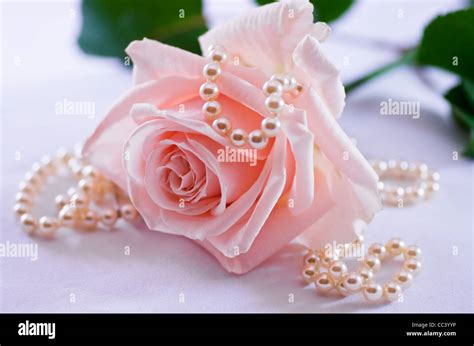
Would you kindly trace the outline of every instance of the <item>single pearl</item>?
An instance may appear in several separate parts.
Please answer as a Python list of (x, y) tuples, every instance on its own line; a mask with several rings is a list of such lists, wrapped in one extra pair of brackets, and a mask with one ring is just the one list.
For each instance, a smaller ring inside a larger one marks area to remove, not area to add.
[(223, 136), (224, 136), (230, 131), (232, 126), (230, 120), (225, 117), (221, 117), (219, 118), (214, 120), (212, 124), (213, 129), (219, 134)]
[(339, 260), (338, 261), (332, 262), (328, 268), (328, 272), (331, 277), (336, 280), (341, 278), (347, 272), (347, 268), (346, 264), (343, 261)]
[(235, 146), (239, 147), (243, 146), (247, 142), (248, 136), (248, 135), (244, 130), (240, 129), (237, 129), (233, 130), (230, 136), (231, 141)]
[(293, 89), (291, 90), (291, 94), (293, 97), (297, 97), (303, 93), (305, 88), (304, 87), (301, 83), (297, 83)]
[(118, 218), (118, 214), (116, 210), (114, 209), (105, 209), (107, 210), (103, 210), (100, 215), (100, 222), (106, 226), (111, 227), (115, 224)]
[(44, 216), (39, 219), (39, 233), (41, 236), (49, 238), (54, 236), (59, 227), (59, 223), (57, 219), (52, 217), (46, 216)]
[(319, 256), (315, 252), (310, 250), (303, 258), (304, 263), (310, 265), (317, 265), (319, 262), (320, 261)]
[(62, 194), (60, 194), (56, 196), (54, 202), (55, 200), (55, 204), (58, 211), (62, 210), (62, 208), (66, 205), (70, 203), (69, 198)]
[(277, 135), (280, 130), (281, 126), (281, 121), (277, 118), (266, 117), (266, 118), (262, 120), (261, 127), (262, 130), (266, 137), (273, 137)]
[(88, 178), (92, 180), (97, 180), (101, 178), (102, 176), (99, 170), (93, 166), (89, 165), (83, 167), (81, 171), (83, 177)]
[(25, 179), (26, 183), (28, 183), (38, 188), (41, 186), (42, 182), (41, 178), (36, 174), (32, 172), (27, 172), (25, 175)]
[(22, 228), (26, 233), (31, 235), (32, 234), (36, 231), (38, 224), (36, 219), (32, 214), (26, 213), (21, 216), (20, 220)]
[(368, 254), (375, 256), (379, 257), (377, 258), (382, 258), (385, 256), (386, 252), (385, 246), (379, 243), (373, 243), (368, 249)]
[(345, 282), (345, 280), (344, 279), (340, 279), (340, 280), (336, 282), (335, 287), (338, 294), (344, 297), (349, 295), (352, 292), (346, 287)]
[(403, 268), (410, 273), (416, 276), (417, 275), (421, 272), (422, 266), (421, 262), (416, 259), (412, 258), (405, 260), (403, 264)]
[(275, 80), (279, 82), (282, 85), (284, 93), (285, 92), (291, 90), (296, 84), (296, 80), (293, 78), (285, 74), (276, 74), (271, 77), (271, 80)]
[(367, 301), (374, 302), (378, 301), (382, 298), (383, 294), (383, 290), (381, 286), (379, 284), (372, 282), (368, 282), (363, 288), (363, 294)]
[(382, 181), (378, 181), (377, 184), (377, 188), (379, 192), (380, 192), (384, 191), (385, 187), (385, 185)]
[(396, 273), (394, 277), (394, 281), (400, 285), (404, 289), (410, 286), (413, 280), (413, 277), (411, 273), (405, 270), (402, 270), (397, 273)]
[(19, 203), (30, 206), (32, 205), (32, 199), (29, 194), (27, 194), (24, 192), (19, 192), (15, 195), (15, 199), (17, 203)]
[(214, 45), (210, 47), (209, 52), (209, 56), (211, 60), (222, 64), (225, 63), (228, 57), (226, 50), (223, 46), (219, 45)]
[(378, 177), (383, 177), (386, 173), (388, 169), (388, 165), (386, 161), (379, 161), (374, 168), (377, 173), (380, 176)]
[(321, 293), (330, 291), (334, 286), (334, 282), (332, 278), (325, 272), (321, 273), (319, 273), (316, 277), (314, 281), (317, 291), (321, 292)]
[(265, 148), (268, 143), (268, 139), (265, 137), (264, 133), (260, 130), (253, 130), (249, 135), (249, 143), (252, 148), (257, 149), (261, 149)]
[(203, 67), (203, 76), (208, 79), (212, 81), (214, 81), (221, 75), (222, 71), (220, 66), (219, 63), (215, 62), (210, 62)]
[(415, 259), (420, 260), (422, 256), (422, 250), (416, 245), (412, 245), (408, 246), (404, 249), (403, 254), (405, 259)]
[(279, 96), (275, 95), (271, 95), (267, 97), (265, 101), (265, 105), (269, 112), (273, 115), (278, 115), (281, 111), (283, 108), (285, 104), (283, 99)]
[(206, 82), (200, 86), (200, 95), (203, 100), (208, 101), (214, 100), (218, 97), (219, 93), (219, 90), (216, 84), (212, 82)]
[(86, 210), (81, 217), (81, 225), (84, 229), (89, 230), (94, 230), (97, 226), (97, 224), (99, 220), (97, 213), (91, 210)]
[(87, 209), (89, 202), (89, 200), (86, 195), (79, 193), (75, 193), (71, 198), (71, 202), (70, 200), (71, 205), (75, 206), (79, 211), (82, 211)]
[(281, 96), (283, 92), (283, 87), (281, 83), (279, 81), (275, 80), (268, 80), (263, 86), (263, 90), (265, 95), (268, 96), (272, 95)]
[(29, 183), (24, 181), (20, 182), (18, 187), (20, 191), (31, 196), (35, 196), (36, 195), (38, 191), (37, 187), (36, 187)]
[(344, 277), (344, 284), (348, 291), (355, 292), (361, 289), (363, 281), (362, 276), (357, 273), (350, 273)]
[(403, 241), (399, 238), (393, 238), (387, 242), (385, 246), (386, 249), (388, 253), (389, 254), (393, 256), (397, 256), (401, 254), (403, 252), (405, 245)]
[(213, 120), (221, 113), (222, 109), (222, 108), (219, 102), (215, 101), (209, 101), (203, 104), (202, 111), (204, 115), (207, 120)]
[(358, 273), (361, 277), (363, 281), (368, 281), (372, 280), (374, 275), (372, 271), (368, 268), (366, 266), (362, 266), (358, 271)]
[(316, 266), (312, 265), (307, 265), (303, 268), (302, 272), (302, 276), (305, 282), (309, 284), (310, 283), (314, 282), (316, 277), (317, 271), (317, 270)]
[(95, 185), (91, 180), (87, 179), (81, 179), (78, 183), (78, 191), (85, 195), (90, 196), (92, 195), (95, 189)]
[(61, 222), (61, 224), (65, 227), (71, 228), (75, 228), (77, 225), (79, 214), (79, 212), (76, 207), (73, 206), (69, 204), (63, 207), (59, 213), (59, 218)]
[(440, 174), (437, 172), (433, 172), (430, 177), (431, 181), (435, 182), (439, 182), (440, 178)]
[(135, 208), (132, 204), (125, 204), (120, 207), (120, 214), (123, 219), (127, 221), (132, 221), (137, 218), (138, 214), (137, 210)]
[(328, 269), (332, 263), (338, 261), (339, 259), (338, 255), (332, 254), (329, 256), (328, 257), (325, 253), (321, 258), (321, 263), (322, 267)]
[(37, 175), (42, 179), (44, 180), (47, 179), (48, 174), (47, 174), (46, 170), (40, 163), (36, 162), (32, 165), (32, 172)]
[(374, 272), (376, 272), (379, 270), (380, 270), (381, 265), (381, 261), (380, 260), (377, 256), (373, 255), (367, 255), (364, 259), (363, 264), (369, 269)]
[(13, 210), (17, 219), (21, 219), (21, 217), (25, 214), (29, 213), (31, 210), (30, 206), (23, 203), (15, 203)]
[(53, 174), (56, 170), (55, 162), (54, 162), (50, 156), (45, 155), (45, 156), (42, 157), (40, 161), (45, 170), (47, 174)]
[(59, 159), (62, 163), (67, 164), (70, 159), (72, 158), (72, 154), (67, 151), (67, 149), (63, 148), (59, 148), (56, 154), (56, 158)]
[(391, 302), (398, 300), (402, 295), (402, 289), (400, 285), (395, 282), (391, 282), (389, 283), (384, 285), (383, 292), (384, 290), (384, 295), (387, 300)]

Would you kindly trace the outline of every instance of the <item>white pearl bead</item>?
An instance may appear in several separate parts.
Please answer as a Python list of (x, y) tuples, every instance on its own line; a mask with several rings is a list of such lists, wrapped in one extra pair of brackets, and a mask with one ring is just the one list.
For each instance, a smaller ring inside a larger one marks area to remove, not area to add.
[(99, 170), (96, 168), (90, 165), (86, 165), (88, 166), (83, 167), (81, 171), (82, 175), (83, 176), (92, 180), (97, 180), (101, 178), (101, 174)]
[(87, 179), (81, 179), (78, 183), (78, 191), (84, 194), (84, 195), (91, 196), (95, 190), (95, 184), (91, 181)]
[(231, 141), (235, 146), (239, 147), (243, 146), (247, 142), (248, 136), (248, 135), (244, 130), (240, 129), (237, 129), (233, 130), (230, 136)]
[(347, 272), (347, 268), (346, 264), (342, 261), (338, 260), (339, 261), (332, 262), (329, 267), (328, 270), (329, 275), (334, 279), (336, 280), (340, 278)]
[(212, 124), (213, 129), (218, 133), (223, 136), (227, 134), (231, 129), (232, 126), (230, 120), (224, 117), (220, 117), (220, 118), (214, 120)]
[(335, 287), (338, 294), (344, 297), (350, 294), (352, 292), (346, 287), (344, 279), (341, 279), (335, 283)]
[(314, 265), (318, 265), (320, 261), (319, 257), (316, 252), (315, 252), (311, 250), (303, 256), (303, 261), (305, 264)]
[(97, 226), (97, 224), (99, 220), (97, 213), (91, 210), (87, 210), (86, 212), (81, 215), (81, 225), (84, 229), (89, 230), (94, 230)]
[(381, 298), (383, 294), (383, 290), (381, 286), (380, 285), (373, 282), (368, 282), (363, 288), (363, 294), (367, 301), (374, 302), (379, 301)]
[(344, 284), (347, 289), (352, 292), (354, 292), (360, 290), (362, 286), (362, 282), (363, 282), (362, 278), (359, 274), (355, 273), (350, 273), (344, 277)]
[(21, 216), (20, 220), (22, 228), (26, 233), (30, 235), (34, 233), (37, 229), (38, 224), (36, 219), (32, 214), (26, 213)]
[(70, 198), (71, 197), (77, 193), (77, 192), (76, 188), (72, 187), (71, 187), (67, 190), (67, 194)]
[(135, 220), (138, 216), (138, 213), (134, 206), (131, 204), (125, 204), (120, 207), (120, 214), (123, 219), (130, 222), (131, 221)]
[(263, 132), (260, 130), (253, 130), (249, 135), (249, 143), (253, 149), (261, 149), (265, 148), (268, 142), (268, 140), (265, 136)]
[(379, 270), (380, 270), (381, 265), (381, 261), (380, 260), (377, 256), (373, 255), (367, 255), (364, 259), (363, 264), (369, 269), (374, 272), (376, 272)]
[(227, 55), (226, 49), (222, 46), (217, 44), (212, 46), (209, 49), (209, 56), (211, 60), (222, 64), (226, 62), (228, 56)]
[(43, 156), (40, 161), (45, 170), (47, 174), (53, 174), (56, 170), (55, 162), (50, 158), (52, 157), (45, 155), (47, 156)]
[(265, 101), (265, 105), (269, 112), (273, 115), (277, 115), (280, 113), (284, 106), (284, 100), (279, 96), (275, 95), (271, 95), (267, 97)]
[(262, 130), (266, 137), (273, 137), (277, 135), (280, 130), (281, 126), (281, 121), (277, 118), (266, 117), (266, 118), (262, 120), (261, 127)]
[(118, 214), (116, 210), (114, 209), (105, 209), (107, 210), (103, 210), (100, 215), (100, 222), (106, 226), (109, 227), (113, 227), (116, 222), (118, 218)]
[(411, 258), (404, 261), (403, 268), (407, 271), (416, 276), (417, 275), (421, 272), (422, 266), (421, 262), (416, 259), (412, 258)]
[(411, 273), (405, 270), (402, 270), (397, 273), (396, 273), (394, 277), (394, 281), (400, 285), (404, 289), (410, 286), (413, 280), (413, 277)]
[(277, 81), (282, 85), (283, 89), (285, 92), (290, 90), (296, 85), (296, 81), (291, 77), (287, 75), (283, 74), (276, 74), (271, 77), (271, 80), (275, 80)]
[(60, 194), (56, 196), (54, 202), (55, 200), (55, 204), (58, 211), (63, 210), (61, 209), (69, 203), (69, 198), (61, 194)]
[(20, 191), (33, 197), (34, 196), (37, 194), (38, 190), (39, 189), (35, 186), (31, 184), (24, 181), (20, 182), (18, 187)]
[(358, 270), (359, 275), (360, 275), (363, 280), (364, 281), (368, 281), (372, 280), (374, 275), (372, 271), (368, 268), (365, 266), (364, 266)]
[(214, 81), (221, 75), (222, 71), (220, 65), (216, 62), (212, 62), (207, 64), (203, 67), (203, 73), (204, 77), (212, 81)]
[(276, 80), (268, 80), (263, 86), (263, 90), (265, 95), (268, 96), (272, 95), (281, 96), (283, 92), (283, 87), (281, 83)]
[(201, 85), (200, 90), (200, 95), (203, 100), (208, 101), (214, 100), (218, 97), (219, 93), (219, 90), (216, 84), (212, 82), (206, 82)]
[(69, 163), (68, 162), (72, 157), (72, 155), (64, 148), (59, 148), (56, 154), (57, 159), (62, 163), (65, 164)]
[(402, 289), (400, 285), (394, 282), (390, 282), (390, 283), (384, 285), (384, 295), (387, 300), (391, 302), (398, 300), (402, 295)]
[(50, 238), (54, 236), (59, 227), (59, 223), (57, 219), (52, 217), (46, 216), (44, 216), (40, 218), (39, 223), (39, 234), (44, 237)]
[(26, 183), (28, 183), (38, 188), (41, 186), (42, 182), (41, 178), (36, 174), (32, 172), (27, 172), (25, 175), (25, 179)]
[(73, 228), (77, 226), (78, 219), (79, 213), (77, 209), (73, 206), (68, 204), (63, 207), (59, 213), (59, 218), (61, 221), (61, 223), (64, 227)]
[(315, 279), (317, 274), (317, 270), (316, 266), (312, 265), (307, 265), (303, 268), (302, 272), (302, 276), (305, 282), (310, 283), (314, 282)]
[(81, 211), (87, 209), (89, 202), (89, 200), (86, 195), (78, 193), (75, 193), (71, 198), (71, 202), (70, 200), (71, 205), (75, 206), (77, 209)]
[(31, 207), (30, 206), (23, 203), (15, 203), (13, 210), (17, 219), (21, 219), (21, 217), (25, 214), (29, 213), (31, 211)]
[(31, 206), (32, 204), (32, 199), (29, 194), (28, 194), (24, 192), (19, 192), (15, 195), (15, 199), (17, 203), (21, 203), (25, 205)]
[(397, 256), (401, 254), (403, 252), (405, 245), (403, 241), (399, 238), (391, 238), (393, 239), (389, 240), (385, 246), (386, 249), (389, 254), (393, 256)]
[(221, 113), (222, 109), (222, 108), (219, 102), (215, 101), (209, 101), (203, 104), (202, 111), (204, 115), (207, 120), (213, 120)]
[(334, 282), (332, 278), (327, 274), (329, 273), (322, 272), (324, 273), (319, 273), (316, 277), (314, 282), (316, 287), (317, 291), (322, 292), (322, 293), (330, 291), (334, 286)]
[(332, 263), (339, 260), (339, 257), (333, 254), (330, 255), (332, 256), (327, 256), (325, 253), (321, 258), (321, 263), (322, 267), (328, 269)]
[(408, 246), (404, 249), (403, 254), (405, 259), (415, 259), (420, 260), (422, 256), (422, 251), (418, 246), (414, 245), (409, 245), (411, 246)]
[(368, 249), (368, 254), (382, 258), (385, 256), (386, 252), (385, 246), (379, 243), (373, 243)]

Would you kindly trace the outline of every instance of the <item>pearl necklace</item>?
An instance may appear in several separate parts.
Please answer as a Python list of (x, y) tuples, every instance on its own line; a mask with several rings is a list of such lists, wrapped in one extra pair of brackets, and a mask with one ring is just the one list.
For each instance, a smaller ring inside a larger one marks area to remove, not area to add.
[[(29, 234), (47, 238), (52, 238), (60, 227), (64, 227), (73, 229), (94, 230), (100, 225), (111, 229), (120, 217), (129, 222), (137, 219), (138, 213), (126, 196), (120, 189), (110, 181), (104, 178), (96, 168), (88, 164), (85, 159), (81, 157), (79, 153), (74, 154), (61, 149), (55, 158), (43, 157), (40, 162), (33, 164), (31, 171), (25, 173), (25, 180), (19, 184), (19, 191), (16, 196), (16, 202), (14, 208), (14, 212), (24, 231)], [(57, 216), (42, 216), (38, 218), (32, 214), (33, 202), (43, 187), (53, 175), (61, 176), (66, 170), (78, 180), (77, 186), (69, 189), (66, 194), (56, 196), (55, 202), (58, 212)], [(100, 211), (92, 209), (93, 205), (102, 207)]]
[(273, 75), (263, 86), (263, 92), (267, 97), (265, 101), (265, 106), (269, 113), (269, 116), (262, 120), (260, 129), (252, 130), (249, 135), (245, 130), (239, 128), (233, 129), (231, 122), (228, 118), (221, 116), (222, 108), (217, 99), (219, 95), (219, 89), (216, 82), (222, 73), (222, 68), (226, 61), (228, 56), (224, 47), (220, 45), (214, 45), (209, 48), (208, 54), (211, 61), (203, 67), (203, 75), (206, 79), (205, 83), (200, 86), (200, 96), (205, 102), (202, 108), (202, 112), (206, 120), (212, 121), (212, 128), (219, 134), (223, 136), (229, 135), (230, 140), (233, 145), (237, 147), (242, 147), (248, 142), (253, 149), (264, 149), (268, 143), (268, 139), (277, 135), (281, 127), (281, 123), (278, 117), (285, 105), (283, 97), (283, 93), (289, 93), (295, 97), (299, 96), (303, 92), (304, 88), (302, 84), (298, 83), (293, 77), (282, 74)]
[[(354, 272), (349, 272), (342, 256), (336, 255), (329, 256), (321, 250), (307, 250), (304, 260), (304, 266), (302, 270), (302, 277), (306, 283), (315, 285), (316, 290), (321, 293), (327, 293), (334, 289), (342, 297), (361, 291), (368, 302), (391, 302), (402, 299), (402, 290), (410, 286), (415, 276), (421, 272), (421, 250), (417, 245), (406, 246), (400, 238), (393, 238), (384, 245), (375, 243), (370, 246), (359, 268)], [(395, 274), (392, 280), (382, 286), (374, 281), (374, 273), (379, 271), (383, 260), (396, 257), (401, 255), (404, 259), (402, 269)], [(354, 243), (360, 242), (361, 238)]]

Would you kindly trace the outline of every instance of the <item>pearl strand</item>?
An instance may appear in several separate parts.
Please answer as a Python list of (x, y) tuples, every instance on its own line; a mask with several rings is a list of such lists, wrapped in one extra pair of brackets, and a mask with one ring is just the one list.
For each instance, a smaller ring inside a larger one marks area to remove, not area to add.
[[(413, 204), (424, 199), (428, 199), (436, 192), (440, 189), (439, 183), (440, 177), (439, 173), (429, 169), (425, 163), (409, 163), (405, 161), (391, 160), (387, 161), (377, 160), (372, 160), (371, 165), (378, 175), (380, 179), (377, 186), (382, 198), (383, 203), (390, 206), (400, 206)], [(414, 183), (405, 187), (387, 183), (386, 180), (400, 180)]]
[[(393, 238), (384, 245), (375, 242), (369, 247), (360, 267), (354, 272), (348, 272), (347, 267), (340, 256), (327, 257), (323, 251), (308, 250), (304, 257), (304, 266), (302, 272), (302, 277), (306, 283), (315, 285), (316, 290), (321, 293), (327, 293), (335, 289), (340, 296), (346, 296), (360, 291), (368, 302), (392, 302), (402, 297), (402, 291), (411, 285), (415, 276), (421, 272), (421, 249), (415, 245), (406, 246), (400, 238)], [(381, 268), (382, 261), (390, 257), (394, 258), (401, 255), (404, 259), (402, 269), (395, 274), (390, 282), (380, 285), (374, 281), (374, 273), (378, 272)]]
[[(106, 227), (113, 227), (119, 218), (132, 222), (139, 214), (136, 210), (122, 195), (120, 208), (105, 208), (98, 212), (90, 208), (91, 203), (100, 204), (108, 197), (116, 196), (119, 190), (113, 183), (104, 178), (96, 168), (88, 164), (79, 156), (60, 149), (54, 159), (48, 156), (43, 157), (40, 162), (33, 164), (32, 169), (25, 174), (25, 180), (19, 184), (19, 191), (16, 195), (16, 201), (13, 210), (23, 229), (27, 234), (50, 238), (54, 237), (58, 229), (62, 227), (77, 229), (94, 230), (100, 224)], [(34, 201), (51, 176), (58, 175), (64, 169), (68, 170), (78, 181), (77, 185), (68, 189), (67, 194), (57, 195), (54, 199), (58, 213), (56, 216), (46, 216), (35, 217), (32, 213)]]
[(263, 86), (263, 91), (266, 96), (265, 106), (270, 115), (262, 120), (260, 129), (255, 129), (248, 134), (245, 130), (238, 128), (234, 129), (230, 120), (224, 116), (221, 116), (222, 110), (222, 106), (217, 100), (219, 93), (219, 89), (216, 83), (222, 73), (222, 68), (228, 57), (227, 53), (224, 47), (220, 45), (214, 45), (209, 48), (208, 54), (211, 61), (203, 67), (203, 75), (207, 80), (200, 86), (200, 96), (205, 102), (202, 108), (202, 112), (206, 120), (212, 121), (212, 128), (219, 134), (223, 136), (228, 136), (232, 144), (237, 147), (242, 147), (248, 142), (251, 147), (255, 149), (264, 149), (268, 143), (268, 139), (277, 135), (281, 127), (281, 123), (278, 116), (285, 107), (285, 102), (283, 98), (283, 93), (290, 93), (293, 97), (297, 97), (303, 92), (304, 88), (302, 84), (297, 82), (293, 77), (282, 74), (273, 75)]

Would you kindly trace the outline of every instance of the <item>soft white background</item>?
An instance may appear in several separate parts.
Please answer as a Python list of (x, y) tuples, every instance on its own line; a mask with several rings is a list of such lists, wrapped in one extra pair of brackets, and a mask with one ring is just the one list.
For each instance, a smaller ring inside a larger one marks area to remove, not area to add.
[[(359, 295), (342, 299), (318, 296), (312, 288), (303, 286), (297, 275), (301, 266), (300, 246), (291, 244), (255, 270), (243, 277), (227, 274), (209, 254), (189, 240), (120, 223), (116, 231), (81, 234), (63, 230), (55, 241), (39, 241), (39, 259), (34, 262), (27, 258), (1, 258), (0, 311), (44, 311), (48, 312), (103, 311), (178, 312), (186, 311), (283, 312), (473, 312), (472, 234), (473, 230), (473, 164), (461, 157), (455, 162), (451, 155), (463, 147), (466, 138), (450, 121), (448, 105), (409, 69), (400, 69), (364, 87), (349, 98), (341, 122), (348, 134), (356, 139), (359, 147), (368, 158), (399, 158), (424, 161), (441, 172), (441, 191), (429, 202), (400, 210), (391, 209), (380, 212), (368, 228), (368, 241), (383, 241), (398, 235), (410, 243), (420, 244), (424, 252), (424, 270), (410, 289), (406, 291), (404, 302), (385, 305), (367, 305)], [(1, 3), (1, 199), (1, 242), (30, 243), (35, 241), (20, 231), (11, 213), (16, 188), (25, 171), (43, 154), (55, 152), (58, 146), (71, 147), (89, 134), (115, 99), (131, 85), (131, 73), (116, 60), (83, 55), (75, 43), (81, 23), (79, 2), (15, 2)], [(341, 69), (344, 80), (348, 81), (375, 67), (396, 57), (390, 46), (408, 47), (416, 42), (425, 23), (435, 15), (460, 6), (456, 1), (364, 1), (356, 4), (347, 15), (333, 26), (333, 34), (326, 45), (327, 51)], [(214, 25), (251, 6), (250, 1), (214, 1), (206, 1), (206, 14)], [(416, 120), (408, 116), (380, 116), (380, 102), (389, 99), (421, 102), (421, 118)], [(90, 119), (84, 116), (61, 116), (55, 114), (55, 104), (64, 100), (96, 102), (96, 116)], [(437, 89), (443, 91), (455, 82), (454, 77), (438, 72), (429, 72), (427, 77)], [(52, 211), (52, 195), (42, 197), (43, 210)], [(130, 246), (131, 256), (124, 256), (124, 246)], [(393, 273), (396, 266), (390, 265), (384, 277)], [(21, 154), (21, 160), (15, 160), (15, 153)], [(289, 302), (289, 295), (294, 295), (294, 302)], [(69, 302), (72, 294), (76, 302)]]

